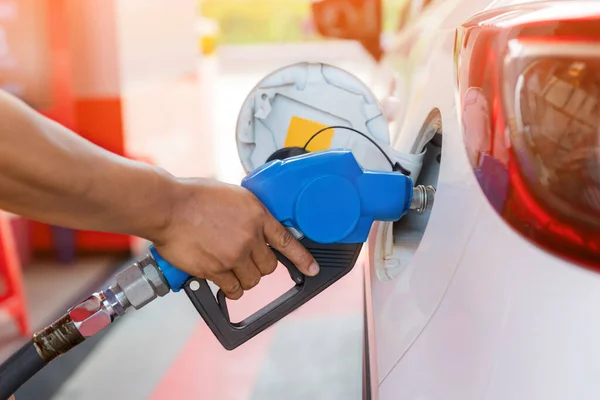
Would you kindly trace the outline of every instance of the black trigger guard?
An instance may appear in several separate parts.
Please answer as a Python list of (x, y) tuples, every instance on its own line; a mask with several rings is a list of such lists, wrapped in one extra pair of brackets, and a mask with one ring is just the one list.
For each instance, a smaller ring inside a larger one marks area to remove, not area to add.
[(315, 258), (320, 267), (320, 272), (316, 277), (303, 276), (288, 259), (276, 250), (272, 249), (280, 262), (285, 265), (296, 285), (264, 307), (240, 322), (231, 322), (224, 293), (220, 289), (215, 297), (206, 280), (191, 277), (184, 286), (185, 291), (196, 309), (214, 334), (225, 349), (232, 350), (249, 340), (301, 306), (351, 271), (355, 264), (362, 248), (362, 243), (352, 244), (319, 244), (304, 238), (299, 241)]

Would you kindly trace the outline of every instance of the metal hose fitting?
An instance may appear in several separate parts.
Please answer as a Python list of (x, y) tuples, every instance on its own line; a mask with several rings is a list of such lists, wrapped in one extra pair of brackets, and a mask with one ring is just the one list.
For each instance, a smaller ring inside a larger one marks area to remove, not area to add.
[(105, 292), (110, 298), (110, 303), (118, 315), (122, 315), (128, 307), (132, 307), (137, 310), (159, 297), (166, 295), (170, 291), (170, 287), (152, 256), (148, 254), (118, 273), (115, 278), (116, 283), (108, 288)]
[(93, 294), (73, 307), (64, 315), (53, 323), (33, 335), (34, 346), (42, 359), (46, 364), (75, 347), (89, 337), (94, 335), (112, 323), (117, 318), (124, 315), (129, 307), (139, 309), (158, 297), (166, 295), (171, 290), (152, 256), (148, 254), (125, 268), (115, 276), (115, 284), (100, 292)]
[(70, 314), (65, 314), (53, 323), (33, 335), (32, 340), (38, 354), (45, 364), (47, 364), (59, 356), (65, 353), (85, 340), (71, 319)]
[(413, 190), (413, 195), (410, 206), (410, 210), (412, 210), (419, 214), (422, 214), (432, 208), (435, 196), (436, 189), (430, 185), (426, 186), (422, 185), (417, 185)]

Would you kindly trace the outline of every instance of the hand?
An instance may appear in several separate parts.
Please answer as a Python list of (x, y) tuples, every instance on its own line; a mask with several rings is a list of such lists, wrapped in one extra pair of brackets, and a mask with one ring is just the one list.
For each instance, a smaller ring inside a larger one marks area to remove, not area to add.
[(257, 285), (262, 277), (273, 272), (277, 265), (277, 260), (267, 243), (287, 257), (304, 275), (313, 276), (318, 273), (318, 265), (309, 252), (295, 239), (291, 233), (278, 222), (252, 192), (242, 187), (205, 179), (178, 179), (173, 192), (173, 206), (170, 220), (161, 237), (154, 241), (154, 245), (163, 258), (178, 268), (194, 276), (212, 281), (223, 290), (227, 297), (235, 300), (242, 296), (244, 290), (248, 290)]

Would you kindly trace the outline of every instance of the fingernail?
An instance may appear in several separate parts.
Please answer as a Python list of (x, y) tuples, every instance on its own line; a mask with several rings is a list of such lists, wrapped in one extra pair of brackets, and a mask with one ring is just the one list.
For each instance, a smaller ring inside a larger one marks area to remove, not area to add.
[(309, 272), (311, 276), (317, 275), (319, 271), (319, 267), (317, 263), (315, 262), (313, 262), (309, 267)]

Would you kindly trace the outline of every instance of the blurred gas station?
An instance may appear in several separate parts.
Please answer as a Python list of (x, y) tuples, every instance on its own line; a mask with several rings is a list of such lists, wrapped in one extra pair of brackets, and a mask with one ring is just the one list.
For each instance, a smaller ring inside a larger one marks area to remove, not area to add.
[[(47, 116), (89, 140), (117, 154), (161, 166), (179, 177), (209, 177), (236, 184), (245, 176), (236, 149), (235, 128), (241, 104), (257, 82), (275, 69), (299, 61), (318, 61), (342, 67), (369, 84), (375, 60), (381, 55), (379, 32), (393, 30), (404, 1), (337, 0), (0, 0), (0, 88), (13, 94)], [(131, 315), (58, 360), (18, 391), (16, 399), (194, 399), (361, 399), (362, 328), (362, 274), (359, 266), (332, 288), (250, 342), (230, 353), (222, 348), (184, 295), (171, 295)], [(38, 223), (0, 211), (0, 360), (4, 360), (35, 332), (63, 313), (74, 302), (103, 286), (126, 262), (147, 249), (148, 242), (129, 236), (72, 230)], [(290, 286), (289, 277), (280, 268), (233, 306), (233, 312), (243, 318), (282, 293)], [(384, 7), (382, 26), (374, 22)]]

